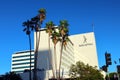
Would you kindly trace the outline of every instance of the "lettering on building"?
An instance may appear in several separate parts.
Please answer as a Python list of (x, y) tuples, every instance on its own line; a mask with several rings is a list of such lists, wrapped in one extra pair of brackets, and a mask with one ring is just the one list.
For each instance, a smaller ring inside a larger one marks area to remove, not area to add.
[(89, 43), (87, 40), (86, 36), (84, 34), (83, 37), (83, 43), (78, 46), (80, 47), (89, 46), (93, 45), (93, 43)]

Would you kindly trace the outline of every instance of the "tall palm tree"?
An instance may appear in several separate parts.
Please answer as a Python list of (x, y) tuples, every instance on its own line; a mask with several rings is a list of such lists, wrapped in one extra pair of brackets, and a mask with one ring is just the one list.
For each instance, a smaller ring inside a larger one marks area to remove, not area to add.
[[(55, 78), (54, 70), (53, 70), (53, 62), (52, 59), (50, 58), (50, 55), (52, 55), (50, 50), (50, 37), (51, 36), (54, 29), (55, 24), (52, 21), (50, 21), (46, 23), (46, 26), (45, 27), (46, 27), (46, 33), (48, 33), (48, 49), (49, 49), (49, 60), (50, 60), (50, 64), (52, 69), (52, 73), (53, 73), (53, 78)], [(51, 57), (52, 57), (52, 56)]]
[(68, 32), (68, 25), (69, 25), (67, 21), (65, 20), (61, 20), (60, 23), (59, 27), (59, 31), (61, 38), (61, 45), (60, 56), (59, 69), (59, 80), (60, 78), (60, 72), (61, 74), (60, 70), (61, 66), (62, 55), (63, 51), (62, 53), (63, 50), (63, 48), (64, 46), (66, 50), (67, 41), (68, 42), (69, 41), (68, 34), (69, 30)]
[(38, 31), (39, 34), (37, 39), (37, 35), (36, 38), (36, 42), (39, 42), (35, 45), (38, 45), (36, 47), (36, 51), (38, 51), (40, 40), (40, 31), (39, 30), (41, 29), (41, 25), (45, 19), (46, 17), (46, 10), (43, 8), (41, 8), (38, 12), (40, 13), (37, 15), (36, 22), (37, 20), (35, 31), (36, 29), (36, 35)]
[[(30, 50), (31, 48), (31, 39), (30, 34), (31, 32), (29, 31), (34, 30), (35, 30), (36, 34), (36, 48), (35, 52), (34, 65), (34, 75), (33, 80), (37, 80), (37, 70), (36, 72), (37, 68), (37, 59), (39, 46), (40, 40), (40, 31), (39, 30), (41, 29), (41, 25), (43, 22), (43, 21), (46, 17), (46, 10), (43, 8), (42, 7), (39, 11), (38, 10), (39, 14), (33, 18), (32, 17), (31, 21), (27, 20), (29, 21), (23, 23), (23, 26), (26, 26), (26, 29), (25, 27), (23, 31), (26, 31), (26, 34), (29, 35), (29, 39), (30, 43), (29, 41), (30, 45)], [(31, 55), (30, 57), (30, 80), (31, 78)], [(31, 54), (31, 49), (30, 51), (30, 56)], [(38, 34), (39, 32), (39, 36)]]
[(60, 38), (60, 35), (58, 31), (57, 33), (55, 29), (53, 33), (52, 34), (52, 38), (51, 36), (54, 46), (54, 58), (55, 64), (55, 68), (56, 72), (55, 70), (56, 74), (56, 78), (58, 78), (57, 69), (57, 62), (56, 49), (56, 43), (57, 45), (58, 41), (62, 40)]
[(23, 31), (25, 31), (28, 36), (29, 40), (30, 52), (30, 70), (29, 79), (32, 80), (31, 77), (31, 35), (30, 37), (31, 29), (31, 25), (32, 25), (30, 21), (28, 19), (28, 21), (23, 23), (24, 28), (25, 27)]
[(37, 12), (41, 13), (37, 16), (39, 16), (40, 23), (43, 24), (41, 23), (45, 20), (46, 16), (46, 10), (43, 8), (42, 8)]
[[(39, 13), (33, 20), (34, 23), (35, 21), (35, 25), (36, 37), (36, 47), (35, 54), (34, 67), (34, 80), (37, 80), (37, 62), (38, 52), (40, 40), (40, 31), (39, 30), (41, 29), (41, 25), (43, 22), (43, 21), (46, 17), (46, 10), (43, 8), (42, 8), (38, 11)], [(39, 36), (38, 34), (39, 32)]]

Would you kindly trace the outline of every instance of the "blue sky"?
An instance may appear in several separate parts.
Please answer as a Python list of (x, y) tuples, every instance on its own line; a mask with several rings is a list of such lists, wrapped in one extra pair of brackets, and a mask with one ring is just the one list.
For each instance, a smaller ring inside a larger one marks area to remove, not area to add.
[[(95, 33), (98, 56), (98, 58), (100, 67), (105, 64), (105, 60), (104, 53), (107, 51), (111, 53), (112, 57), (112, 61), (116, 60), (119, 64), (118, 60), (120, 57), (120, 31), (120, 0), (1, 0), (0, 3), (0, 51), (0, 74), (3, 74), (11, 70), (11, 55), (15, 52), (23, 50), (29, 50), (28, 39), (24, 32), (22, 31), (23, 29), (22, 23), (28, 19), (32, 18), (38, 14), (37, 11), (41, 8), (45, 8), (47, 11), (47, 15), (46, 19), (44, 23), (45, 23), (51, 20), (57, 25), (59, 24), (59, 20), (63, 20), (64, 19), (68, 20), (69, 24), (70, 34), (78, 34), (82, 33), (91, 32), (92, 30), (92, 23), (94, 23), (94, 29)], [(116, 65), (113, 63), (109, 68), (110, 73), (111, 72), (116, 71)], [(32, 45), (33, 47), (33, 42)]]

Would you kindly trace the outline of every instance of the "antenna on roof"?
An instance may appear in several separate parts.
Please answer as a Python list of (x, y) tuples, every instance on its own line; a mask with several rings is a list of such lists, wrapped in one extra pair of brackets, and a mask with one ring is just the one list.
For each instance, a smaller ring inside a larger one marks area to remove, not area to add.
[(92, 30), (94, 33), (94, 21), (92, 24)]

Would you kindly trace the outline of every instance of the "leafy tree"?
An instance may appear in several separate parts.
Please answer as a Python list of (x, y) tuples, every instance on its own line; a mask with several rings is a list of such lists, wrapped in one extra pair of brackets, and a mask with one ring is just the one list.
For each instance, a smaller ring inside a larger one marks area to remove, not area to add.
[(17, 74), (14, 72), (8, 72), (10, 73), (6, 73), (4, 76), (3, 74), (0, 80), (22, 80), (22, 79), (19, 74)]
[(3, 75), (0, 75), (0, 80), (4, 80)]
[(97, 68), (89, 65), (90, 64), (86, 64), (86, 65), (82, 62), (78, 61), (77, 63), (76, 61), (76, 64), (71, 66), (69, 72), (70, 77), (74, 79), (72, 80), (77, 80), (75, 79), (80, 80), (104, 80), (103, 77), (103, 76)]
[(106, 80), (110, 79), (111, 80), (118, 80), (118, 74), (120, 77), (120, 74), (119, 74), (115, 72), (111, 72), (110, 74), (109, 72), (109, 77), (107, 74), (106, 76)]

